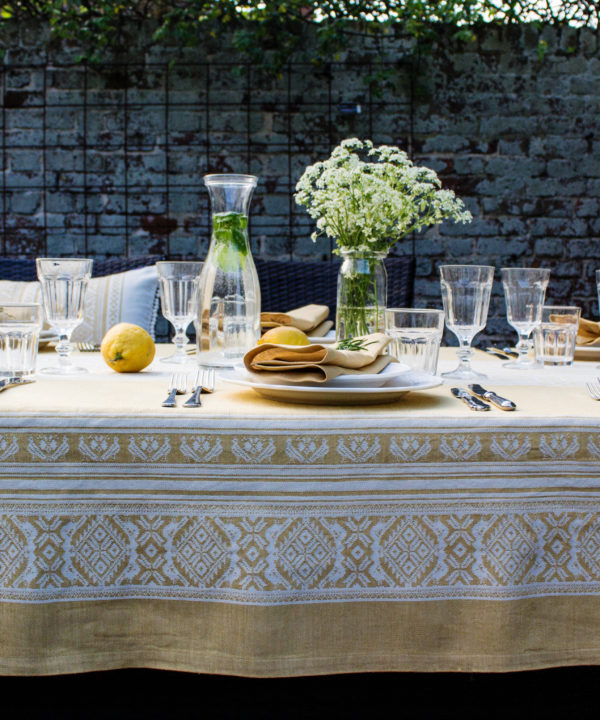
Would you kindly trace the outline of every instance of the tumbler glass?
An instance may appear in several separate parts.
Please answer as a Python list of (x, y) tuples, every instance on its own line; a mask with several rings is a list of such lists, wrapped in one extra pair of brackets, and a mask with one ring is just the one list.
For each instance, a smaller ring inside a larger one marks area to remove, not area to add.
[(40, 304), (30, 304), (0, 303), (0, 377), (27, 377), (35, 373), (39, 335), (43, 321), (43, 311)]
[(542, 322), (534, 329), (534, 344), (536, 361), (541, 363), (564, 366), (572, 365), (574, 358), (575, 348), (581, 308), (573, 306), (543, 306), (542, 311)]
[(530, 336), (535, 327), (540, 324), (542, 317), (542, 308), (550, 275), (550, 269), (532, 268), (502, 268), (502, 276), (507, 312), (507, 319), (517, 332), (519, 336), (519, 341), (516, 348), (520, 356), (514, 360), (504, 363), (504, 367), (515, 369), (529, 369), (541, 366), (539, 362), (529, 357), (532, 344)]
[(186, 347), (189, 342), (186, 332), (189, 325), (196, 317), (198, 304), (198, 281), (203, 266), (203, 262), (187, 261), (164, 261), (156, 263), (159, 279), (159, 286), (163, 316), (174, 326), (175, 334), (172, 341), (175, 345), (175, 352), (168, 357), (162, 358), (161, 362), (176, 363), (196, 363), (196, 358), (188, 354)]
[(59, 337), (59, 341), (56, 348), (59, 358), (59, 365), (43, 368), (41, 373), (64, 375), (87, 373), (86, 368), (73, 366), (70, 357), (72, 348), (70, 340), (73, 331), (83, 320), (83, 308), (85, 295), (92, 270), (92, 259), (54, 258), (38, 258), (36, 261), (38, 278), (41, 284), (44, 309), (48, 323), (53, 327)]
[(435, 375), (437, 370), (440, 344), (443, 332), (444, 322), (444, 311), (433, 309), (398, 308), (388, 308), (385, 312), (385, 332), (392, 340), (388, 348), (390, 354), (395, 356), (398, 361), (407, 364), (413, 369), (422, 371)]
[(442, 376), (454, 379), (467, 380), (485, 378), (486, 376), (473, 370), (470, 363), (473, 353), (471, 343), (474, 336), (484, 328), (486, 324), (494, 273), (493, 266), (444, 265), (440, 266), (442, 297), (447, 326), (456, 336), (459, 342), (457, 353), (459, 364), (453, 371), (441, 374)]

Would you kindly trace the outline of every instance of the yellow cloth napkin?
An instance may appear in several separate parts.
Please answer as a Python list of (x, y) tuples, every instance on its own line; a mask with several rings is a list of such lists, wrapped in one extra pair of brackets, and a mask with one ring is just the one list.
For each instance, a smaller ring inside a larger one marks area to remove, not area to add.
[(578, 332), (576, 342), (577, 346), (591, 346), (600, 345), (600, 322), (591, 321), (580, 317)]
[(310, 304), (285, 313), (273, 312), (265, 312), (261, 313), (261, 326), (264, 330), (282, 325), (295, 327), (312, 336), (317, 337), (323, 337), (333, 327), (333, 323), (327, 320), (329, 313), (329, 309), (326, 305)]
[(391, 339), (383, 334), (377, 333), (355, 339), (361, 341), (362, 348), (358, 350), (348, 350), (338, 349), (337, 344), (329, 346), (314, 344), (302, 346), (279, 345), (266, 343), (255, 347), (245, 354), (244, 363), (249, 373), (258, 379), (264, 379), (264, 374), (268, 372), (269, 382), (291, 382), (300, 384), (308, 382), (322, 383), (341, 375), (352, 374), (375, 374), (380, 372), (395, 358), (382, 354)]

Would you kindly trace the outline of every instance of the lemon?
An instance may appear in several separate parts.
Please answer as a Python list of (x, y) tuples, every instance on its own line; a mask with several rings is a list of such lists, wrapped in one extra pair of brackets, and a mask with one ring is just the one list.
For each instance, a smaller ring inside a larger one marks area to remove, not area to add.
[(258, 344), (270, 343), (288, 345), (309, 345), (310, 341), (307, 335), (302, 331), (297, 328), (290, 326), (278, 326), (267, 330), (258, 341)]
[(101, 353), (106, 363), (117, 372), (139, 372), (151, 363), (155, 354), (155, 344), (148, 332), (139, 326), (128, 323), (119, 323), (108, 330), (101, 343)]

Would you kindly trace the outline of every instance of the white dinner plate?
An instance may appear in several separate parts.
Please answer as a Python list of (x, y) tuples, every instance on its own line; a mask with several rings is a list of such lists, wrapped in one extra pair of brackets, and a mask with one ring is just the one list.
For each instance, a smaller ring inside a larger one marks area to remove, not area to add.
[(438, 377), (414, 373), (406, 373), (401, 376), (390, 380), (388, 384), (378, 387), (355, 387), (343, 388), (327, 386), (311, 386), (277, 385), (256, 382), (250, 379), (248, 375), (244, 377), (239, 375), (222, 375), (222, 381), (235, 385), (250, 388), (260, 395), (269, 399), (286, 402), (326, 405), (360, 405), (390, 403), (400, 399), (410, 392), (420, 391), (430, 389), (441, 385), (443, 381)]
[(600, 346), (576, 346), (575, 349), (574, 360), (600, 360)]
[[(400, 376), (411, 372), (410, 366), (402, 363), (392, 362), (383, 369), (380, 373), (374, 374), (360, 374), (342, 375), (332, 379), (324, 383), (304, 383), (302, 387), (324, 387), (345, 388), (358, 387), (362, 388), (379, 387)], [(299, 384), (290, 381), (284, 383), (269, 379), (269, 373), (265, 372), (260, 374), (266, 379), (261, 384), (269, 385), (292, 386), (296, 386)], [(235, 373), (242, 378), (246, 378), (254, 382), (256, 379), (248, 375), (244, 364), (238, 363), (233, 368)], [(280, 370), (285, 371), (284, 366)]]
[(330, 331), (326, 336), (322, 337), (308, 336), (309, 341), (313, 344), (332, 344), (336, 342), (336, 338), (334, 333)]

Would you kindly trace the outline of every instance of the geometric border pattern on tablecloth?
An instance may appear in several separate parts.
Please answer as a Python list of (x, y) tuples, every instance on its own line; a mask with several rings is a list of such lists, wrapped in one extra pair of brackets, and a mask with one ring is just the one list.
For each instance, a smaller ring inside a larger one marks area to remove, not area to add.
[(209, 502), (193, 500), (81, 498), (74, 502), (59, 496), (41, 498), (35, 495), (1, 503), (0, 510), (0, 600), (11, 602), (40, 602), (94, 599), (161, 598), (263, 605), (380, 600), (400, 601), (469, 598), (496, 600), (557, 595), (599, 595), (600, 587), (600, 493), (584, 497), (562, 493), (558, 496), (495, 498), (410, 497), (384, 501), (323, 501), (315, 498), (300, 505), (293, 502)]

